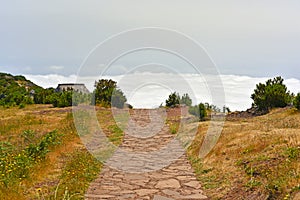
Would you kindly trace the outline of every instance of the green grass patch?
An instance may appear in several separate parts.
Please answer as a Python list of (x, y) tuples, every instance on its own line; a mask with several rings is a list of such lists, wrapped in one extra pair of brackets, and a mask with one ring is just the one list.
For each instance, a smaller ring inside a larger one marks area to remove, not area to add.
[(110, 125), (108, 128), (110, 132), (111, 132), (109, 136), (109, 140), (115, 145), (120, 145), (122, 141), (124, 135), (122, 130), (118, 125), (114, 124), (115, 125)]
[(49, 197), (54, 199), (55, 195), (57, 199), (65, 199), (62, 197), (69, 196), (73, 196), (72, 200), (73, 199), (82, 199), (89, 185), (89, 183), (93, 181), (98, 175), (101, 169), (102, 165), (98, 160), (93, 157), (90, 153), (85, 150), (77, 150), (71, 154), (66, 156), (67, 161), (61, 175), (60, 179), (60, 183), (57, 187), (55, 192), (56, 193)]
[[(38, 140), (37, 144), (31, 143), (26, 147), (24, 149), (20, 150), (9, 142), (1, 142), (0, 145), (0, 186), (8, 188), (9, 187), (13, 188), (18, 186), (22, 181), (26, 179), (30, 179), (31, 176), (34, 172), (33, 167), (38, 164), (45, 159), (46, 154), (50, 151), (50, 149), (60, 143), (61, 135), (56, 132), (58, 131), (53, 131), (46, 134)], [(22, 135), (28, 135), (30, 131), (24, 131)]]

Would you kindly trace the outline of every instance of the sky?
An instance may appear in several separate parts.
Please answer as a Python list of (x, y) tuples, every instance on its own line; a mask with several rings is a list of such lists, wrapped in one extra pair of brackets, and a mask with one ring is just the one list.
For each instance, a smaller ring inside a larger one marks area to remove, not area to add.
[[(257, 81), (265, 78), (280, 75), (292, 81), (300, 79), (300, 61), (299, 57), (300, 47), (300, 2), (295, 0), (280, 1), (276, 0), (256, 0), (252, 1), (234, 0), (221, 1), (213, 0), (191, 0), (187, 1), (169, 0), (160, 1), (130, 0), (112, 0), (108, 1), (98, 0), (56, 0), (48, 1), (26, 0), (14, 0), (8, 1), (0, 0), (0, 71), (15, 74), (21, 74), (33, 77), (43, 76), (43, 81), (38, 84), (46, 85), (47, 80), (52, 82), (54, 88), (57, 82), (62, 82), (77, 75), (86, 60), (90, 61), (88, 57), (93, 49), (112, 36), (128, 30), (146, 27), (155, 27), (175, 31), (185, 35), (197, 42), (201, 46), (216, 69), (221, 75), (249, 77)], [(110, 76), (119, 76), (145, 63), (158, 63), (168, 67), (169, 71), (186, 74), (192, 74), (193, 72), (187, 63), (169, 52), (149, 51), (144, 50), (127, 55), (115, 61), (105, 75)], [(91, 71), (95, 74), (100, 74), (103, 67), (100, 59)], [(119, 43), (109, 50), (122, 49), (125, 43)], [(50, 75), (60, 77), (60, 79), (51, 80)], [(137, 42), (133, 36), (127, 43)], [(169, 36), (161, 36), (160, 40), (169, 39)], [(152, 72), (156, 69), (150, 68), (144, 71)], [(252, 89), (257, 82), (248, 86)], [(144, 39), (152, 37), (148, 34)], [(100, 52), (95, 58), (101, 57)]]

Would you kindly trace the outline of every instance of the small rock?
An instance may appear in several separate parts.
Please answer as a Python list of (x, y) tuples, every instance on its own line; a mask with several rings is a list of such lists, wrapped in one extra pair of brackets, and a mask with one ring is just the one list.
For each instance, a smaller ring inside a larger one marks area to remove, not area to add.
[(116, 186), (103, 185), (101, 188), (104, 190), (110, 190), (115, 191), (116, 190), (120, 190), (120, 187)]
[(85, 195), (86, 200), (87, 199), (91, 198), (95, 199), (93, 198), (102, 199), (112, 198), (116, 196), (110, 195), (94, 195), (88, 194), (90, 195)]
[(197, 181), (191, 181), (187, 183), (184, 183), (185, 186), (188, 186), (193, 188), (198, 189), (201, 187), (200, 183)]
[(190, 200), (195, 199), (200, 200), (204, 199), (202, 200), (207, 199), (208, 199), (208, 197), (204, 195), (200, 194), (191, 194), (193, 195), (183, 196), (185, 197), (182, 196), (183, 199), (187, 199)]
[(166, 190), (162, 190), (163, 193), (169, 196), (171, 196), (177, 199), (180, 199), (181, 197), (180, 193), (177, 192), (169, 189), (164, 189)]
[(155, 195), (153, 199), (154, 200), (173, 200), (173, 199), (165, 197), (159, 195)]
[(139, 190), (135, 190), (135, 193), (139, 195), (140, 196), (144, 196), (156, 193), (157, 192), (159, 191), (155, 189), (137, 189)]
[(183, 175), (175, 177), (179, 180), (185, 180), (193, 178), (194, 177)]
[(169, 179), (167, 180), (163, 180), (158, 182), (155, 187), (158, 188), (180, 188), (180, 184), (178, 180), (174, 179)]

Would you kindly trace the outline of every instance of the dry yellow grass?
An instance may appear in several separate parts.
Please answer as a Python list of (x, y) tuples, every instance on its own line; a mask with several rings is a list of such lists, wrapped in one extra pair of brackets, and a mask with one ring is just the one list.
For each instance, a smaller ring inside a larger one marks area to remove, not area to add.
[[(0, 183), (0, 199), (40, 199), (53, 197), (55, 189), (59, 186), (57, 199), (61, 199), (68, 186), (68, 194), (81, 193), (74, 199), (81, 198), (90, 181), (97, 176), (101, 167), (101, 163), (96, 160), (85, 148), (80, 139), (75, 128), (71, 108), (54, 108), (50, 105), (27, 105), (24, 109), (14, 108), (0, 108), (0, 142), (8, 142), (15, 147), (14, 152), (16, 155), (32, 142), (25, 142), (21, 135), (27, 130), (33, 131), (34, 135), (33, 139), (37, 141), (46, 134), (54, 130), (63, 135), (60, 140), (60, 144), (50, 148), (44, 160), (40, 160), (30, 168), (30, 175), (23, 179), (18, 179), (16, 183), (11, 183), (8, 187)], [(117, 128), (111, 113), (109, 109), (99, 109), (97, 112), (102, 127), (110, 139), (116, 144), (120, 144), (123, 135), (121, 130)]]
[(197, 153), (206, 131), (209, 125), (209, 122), (200, 123), (198, 133), (194, 141), (189, 150), (190, 156), (199, 178), (209, 195), (214, 199), (290, 199), (300, 188), (300, 113), (294, 109), (277, 109), (266, 115), (258, 117), (245, 119), (242, 118), (226, 122), (218, 142), (210, 154), (200, 161), (195, 161)]
[[(206, 193), (214, 199), (266, 199), (291, 199), (300, 188), (300, 113), (292, 109), (276, 109), (267, 115), (253, 118), (226, 121), (222, 134), (216, 146), (205, 159), (201, 160), (197, 158), (200, 146), (210, 122), (199, 122), (198, 133), (188, 151), (191, 160)], [(52, 193), (64, 174), (64, 180), (69, 180), (68, 173), (80, 173), (78, 165), (80, 158), (89, 165), (96, 165), (86, 152), (77, 134), (74, 126), (70, 108), (53, 108), (48, 105), (31, 105), (23, 109), (13, 108), (8, 109), (0, 108), (0, 141), (8, 141), (21, 149), (25, 146), (19, 136), (25, 130), (32, 130), (37, 133), (36, 137), (40, 137), (45, 134), (56, 129), (64, 135), (61, 145), (55, 147), (48, 153), (45, 161), (35, 165), (30, 179), (21, 180), (20, 185), (13, 188), (0, 188), (0, 199), (23, 199), (36, 198), (41, 191), (46, 195)], [(115, 144), (120, 144), (123, 134), (115, 123), (111, 112), (106, 109), (99, 109), (97, 112), (100, 123), (104, 131)], [(90, 175), (80, 174), (80, 178), (87, 176), (86, 181), (91, 179)], [(126, 121), (128, 116), (119, 115), (120, 120)], [(77, 189), (83, 185), (78, 185), (73, 188)], [(75, 183), (67, 182), (63, 186)], [(168, 121), (176, 124), (176, 119), (172, 121)], [(77, 152), (81, 149), (83, 153)], [(85, 181), (84, 185), (89, 184)]]

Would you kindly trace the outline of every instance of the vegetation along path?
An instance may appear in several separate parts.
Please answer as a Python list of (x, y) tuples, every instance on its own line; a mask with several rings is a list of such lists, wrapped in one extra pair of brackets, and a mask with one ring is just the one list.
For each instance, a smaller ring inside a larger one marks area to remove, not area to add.
[(178, 199), (209, 199), (203, 194), (200, 183), (196, 179), (195, 175), (184, 151), (180, 145), (171, 133), (163, 115), (159, 110), (132, 110), (130, 114), (130, 119), (128, 124), (128, 128), (124, 130), (125, 134), (123, 142), (115, 153), (106, 163), (99, 176), (90, 186), (84, 198), (91, 200), (94, 199), (153, 199), (159, 200)]

